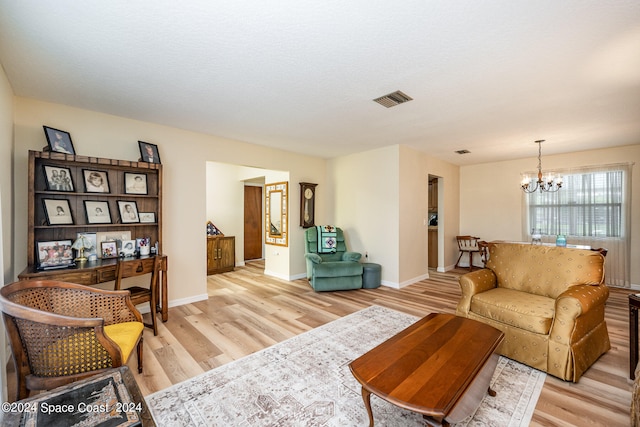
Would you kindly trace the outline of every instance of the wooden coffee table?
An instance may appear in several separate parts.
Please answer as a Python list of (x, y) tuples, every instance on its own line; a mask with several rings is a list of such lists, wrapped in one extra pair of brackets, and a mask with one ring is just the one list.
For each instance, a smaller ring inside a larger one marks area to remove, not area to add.
[(428, 422), (444, 426), (463, 420), (475, 410), (486, 393), (496, 396), (489, 386), (498, 361), (497, 348), (505, 337), (502, 332), (490, 326), (477, 321), (448, 314), (430, 314), (355, 360), (349, 365), (352, 373), (362, 386), (362, 395), (370, 420), (370, 426), (374, 425), (370, 399), (373, 394), (397, 406), (422, 414)]

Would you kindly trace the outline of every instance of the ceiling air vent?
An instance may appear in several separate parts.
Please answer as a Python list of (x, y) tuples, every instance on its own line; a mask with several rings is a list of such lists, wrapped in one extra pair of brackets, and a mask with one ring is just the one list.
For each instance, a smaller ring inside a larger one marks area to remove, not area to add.
[(374, 101), (387, 108), (388, 108), (410, 101), (414, 99), (400, 91), (395, 92), (391, 93), (373, 100)]
[(456, 152), (456, 153), (461, 155), (465, 154), (469, 154), (470, 152), (469, 150), (463, 149), (461, 150), (454, 151)]

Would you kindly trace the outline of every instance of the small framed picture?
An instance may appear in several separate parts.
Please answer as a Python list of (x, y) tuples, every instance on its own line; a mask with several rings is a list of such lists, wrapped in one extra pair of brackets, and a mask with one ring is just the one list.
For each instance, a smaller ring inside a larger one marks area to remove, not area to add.
[(40, 241), (36, 242), (36, 247), (38, 264), (37, 268), (42, 269), (62, 268), (74, 266), (72, 244), (71, 240), (62, 240), (60, 241)]
[(47, 188), (50, 191), (54, 191), (75, 192), (71, 171), (69, 168), (49, 165), (43, 165), (44, 172)]
[(138, 141), (141, 157), (143, 162), (154, 163), (160, 164), (161, 163), (157, 145), (141, 141)]
[(124, 175), (125, 179), (125, 194), (148, 194), (147, 183), (147, 175), (139, 173), (126, 173), (126, 171)]
[(114, 258), (118, 257), (117, 245), (117, 241), (106, 241), (101, 243), (101, 255), (103, 259), (108, 258)]
[(134, 256), (136, 252), (136, 241), (134, 240), (124, 240), (126, 241), (122, 241), (121, 254), (121, 256)]
[(121, 223), (139, 223), (140, 221), (136, 201), (117, 201), (121, 219)]
[(150, 255), (150, 238), (148, 237), (145, 237), (141, 238), (136, 238), (136, 248), (139, 253), (139, 255), (143, 256), (147, 256)]
[(60, 130), (45, 126), (43, 126), (44, 130), (47, 140), (49, 148), (51, 151), (68, 154), (76, 154), (71, 140), (70, 134), (68, 132)]
[(90, 224), (111, 224), (112, 222), (109, 205), (107, 201), (101, 201), (85, 200), (84, 203), (86, 215), (87, 223)]
[(108, 173), (105, 171), (103, 171), (84, 169), (83, 173), (85, 188), (85, 192), (94, 193), (110, 193), (108, 177)]
[(73, 225), (74, 223), (70, 206), (68, 199), (43, 199), (44, 208), (48, 225)]
[(156, 221), (154, 212), (140, 212), (139, 214), (141, 224), (142, 223), (155, 223)]

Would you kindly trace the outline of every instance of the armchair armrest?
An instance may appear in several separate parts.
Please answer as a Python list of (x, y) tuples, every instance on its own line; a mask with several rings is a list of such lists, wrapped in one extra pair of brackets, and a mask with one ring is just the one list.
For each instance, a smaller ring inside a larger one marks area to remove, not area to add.
[[(555, 317), (550, 334), (550, 339), (560, 343), (568, 344), (583, 335), (586, 331), (590, 331), (601, 322), (604, 316), (604, 306), (609, 294), (609, 288), (605, 285), (578, 285), (572, 286), (557, 297), (555, 305)], [(576, 323), (580, 323), (580, 327), (577, 327)]]
[(319, 264), (322, 263), (322, 259), (318, 254), (312, 253), (306, 253), (305, 256), (305, 258), (315, 264)]
[(456, 314), (463, 316), (468, 315), (471, 303), (471, 300), (474, 295), (494, 288), (497, 286), (497, 278), (492, 270), (486, 268), (465, 274), (460, 277), (459, 282), (461, 289), (462, 295), (456, 310)]
[(343, 261), (350, 261), (357, 262), (361, 259), (362, 255), (360, 253), (354, 252), (344, 252), (342, 258)]

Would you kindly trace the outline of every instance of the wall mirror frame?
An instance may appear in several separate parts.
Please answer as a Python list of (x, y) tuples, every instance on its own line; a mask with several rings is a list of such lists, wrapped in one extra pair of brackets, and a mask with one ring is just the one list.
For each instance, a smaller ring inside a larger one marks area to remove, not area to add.
[(282, 246), (288, 246), (288, 182), (275, 182), (277, 183), (265, 184), (265, 228), (266, 232), (265, 241), (266, 244)]

